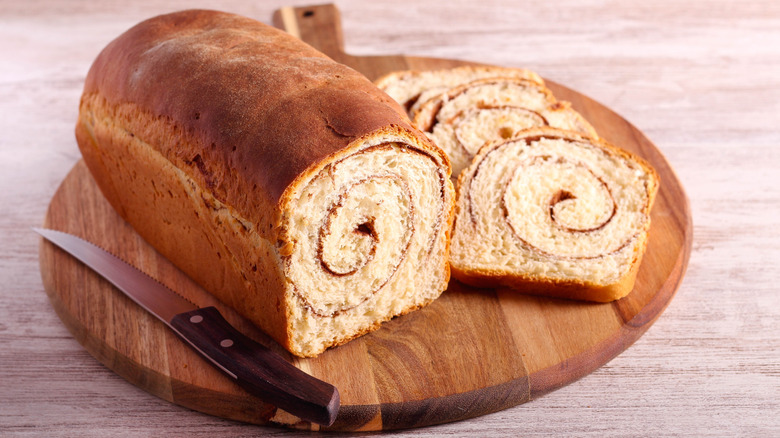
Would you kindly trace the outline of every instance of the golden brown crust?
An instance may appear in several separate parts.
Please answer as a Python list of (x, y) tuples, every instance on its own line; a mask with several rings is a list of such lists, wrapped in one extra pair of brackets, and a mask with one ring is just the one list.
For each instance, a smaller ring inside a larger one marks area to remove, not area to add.
[[(131, 101), (143, 111), (169, 120), (192, 140), (188, 148), (159, 151), (173, 162), (190, 160), (199, 155), (217, 198), (234, 200), (236, 209), (254, 222), (257, 212), (276, 204), (292, 181), (312, 164), (343, 148), (359, 137), (392, 124), (411, 129), (402, 109), (361, 74), (328, 58), (309, 46), (281, 31), (248, 18), (214, 11), (191, 10), (160, 16), (140, 23), (109, 44), (96, 59), (85, 81), (84, 95), (99, 94), (114, 106)], [(265, 200), (240, 195), (253, 191), (255, 186), (262, 188)]]
[(591, 283), (577, 279), (564, 280), (525, 275), (497, 270), (460, 268), (451, 264), (452, 274), (459, 282), (476, 287), (484, 288), (491, 287), (505, 287), (524, 294), (543, 296), (584, 301), (603, 302), (610, 302), (624, 297), (632, 291), (645, 249), (647, 244), (646, 235), (642, 234), (642, 239), (628, 272), (616, 283), (605, 285)]
[(250, 319), (286, 347), (286, 305), (282, 274), (274, 260), (274, 249), (267, 240), (261, 238), (255, 225), (246, 220), (230, 207), (217, 200), (193, 178), (177, 168), (138, 134), (132, 134), (121, 127), (139, 128), (143, 126), (164, 136), (169, 126), (144, 113), (132, 112), (130, 103), (122, 106), (125, 115), (119, 116), (116, 109), (99, 99), (92, 101), (86, 99), (76, 131), (83, 157), (102, 192), (113, 207), (145, 240), (223, 302), (244, 315), (252, 315)]

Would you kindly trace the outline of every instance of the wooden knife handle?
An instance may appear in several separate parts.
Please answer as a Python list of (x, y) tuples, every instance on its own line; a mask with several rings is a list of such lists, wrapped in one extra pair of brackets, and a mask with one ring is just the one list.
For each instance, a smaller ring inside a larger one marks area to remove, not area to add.
[(337, 388), (305, 373), (285, 360), (279, 355), (242, 334), (228, 323), (215, 307), (206, 307), (189, 312), (178, 314), (170, 322), (171, 327), (175, 329), (179, 335), (245, 389), (262, 400), (280, 408), (307, 421), (327, 426), (333, 425), (340, 406), (340, 397)]

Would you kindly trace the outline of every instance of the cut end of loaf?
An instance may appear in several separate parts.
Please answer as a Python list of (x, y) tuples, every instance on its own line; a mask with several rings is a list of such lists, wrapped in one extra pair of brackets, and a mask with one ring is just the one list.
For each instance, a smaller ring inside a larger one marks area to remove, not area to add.
[(284, 240), (293, 243), (291, 254), (284, 257), (285, 274), (288, 280), (287, 300), (289, 324), (290, 350), (299, 356), (312, 356), (375, 329), (383, 322), (432, 302), (446, 287), (448, 276), (448, 232), (452, 219), (454, 191), (451, 186), (446, 158), (430, 146), (420, 143), (400, 130), (390, 130), (355, 142), (354, 146), (330, 158), (303, 176), (285, 196)]

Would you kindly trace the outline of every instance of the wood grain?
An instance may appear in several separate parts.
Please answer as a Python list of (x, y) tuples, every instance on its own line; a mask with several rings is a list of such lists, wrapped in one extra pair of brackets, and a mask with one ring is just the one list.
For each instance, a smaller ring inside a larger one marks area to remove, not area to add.
[[(775, 232), (780, 214), (780, 132), (777, 128), (780, 110), (780, 3), (770, 0), (736, 3), (731, 0), (628, 2), (558, 0), (554, 2), (378, 1), (338, 0), (347, 52), (357, 55), (411, 54), (415, 56), (465, 59), (484, 63), (532, 68), (546, 77), (597, 99), (639, 127), (667, 157), (689, 195), (694, 225), (694, 241), (688, 270), (678, 293), (658, 321), (631, 347), (587, 377), (532, 402), (470, 420), (382, 435), (389, 436), (567, 436), (578, 437), (641, 436), (667, 437), (780, 436), (780, 300), (776, 285), (780, 270), (780, 234)], [(226, 10), (269, 22), (273, 11), (293, 1), (264, 2), (192, 0), (100, 2), (43, 0), (32, 2), (3, 2), (0, 6), (0, 97), (0, 219), (0, 435), (12, 437), (46, 436), (108, 437), (186, 436), (193, 437), (307, 436), (311, 434), (224, 420), (172, 404), (135, 387), (95, 360), (70, 334), (52, 308), (42, 286), (38, 260), (39, 239), (28, 228), (40, 225), (57, 187), (80, 158), (72, 134), (84, 75), (99, 50), (128, 27), (153, 15), (196, 6)]]
[[(672, 298), (685, 272), (691, 244), (691, 221), (686, 196), (667, 162), (643, 134), (612, 111), (564, 86), (554, 85), (555, 92), (575, 105), (610, 140), (647, 158), (658, 169), (662, 182), (657, 203), (653, 210), (650, 244), (634, 290), (627, 298), (606, 305), (523, 296), (511, 291), (470, 288), (453, 281), (441, 298), (426, 308), (385, 324), (382, 329), (312, 359), (294, 359), (256, 329), (187, 279), (145, 243), (115, 214), (98, 189), (81, 161), (67, 177), (53, 199), (46, 217), (46, 227), (74, 233), (102, 246), (144, 270), (200, 306), (215, 305), (234, 324), (305, 371), (338, 387), (342, 398), (341, 412), (330, 430), (364, 430), (409, 428), (460, 420), (501, 410), (536, 398), (588, 374), (627, 348), (652, 324)], [(46, 243), (41, 246), (41, 269), (47, 292), (60, 317), (91, 354), (130, 382), (166, 400), (210, 414), (258, 424), (285, 424), (292, 427), (320, 429), (255, 399), (231, 383), (158, 322), (95, 275), (69, 260), (68, 256)], [(296, 32), (332, 56), (373, 77), (411, 65), (421, 68), (438, 68), (463, 62), (397, 56), (362, 58), (341, 53), (340, 18), (334, 6), (283, 9), (276, 15), (277, 22)]]

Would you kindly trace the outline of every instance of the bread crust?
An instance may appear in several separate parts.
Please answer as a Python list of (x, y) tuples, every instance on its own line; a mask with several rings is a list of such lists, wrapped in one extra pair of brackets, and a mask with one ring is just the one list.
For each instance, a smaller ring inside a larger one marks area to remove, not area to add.
[[(211, 187), (218, 199), (231, 199), (235, 208), (250, 220), (257, 221), (261, 212), (278, 203), (287, 187), (309, 166), (342, 149), (357, 138), (392, 124), (409, 131), (413, 130), (402, 109), (361, 74), (331, 59), (282, 31), (245, 17), (213, 11), (189, 10), (156, 17), (138, 24), (110, 43), (95, 60), (85, 80), (84, 95), (99, 94), (112, 106), (132, 102), (153, 117), (168, 119), (180, 133), (190, 136), (187, 148), (175, 149), (159, 145), (164, 156), (178, 165), (200, 154)], [(260, 188), (264, 198), (239, 196), (254, 191)]]
[(532, 276), (498, 270), (461, 268), (457, 266), (451, 266), (452, 276), (462, 283), (479, 288), (496, 288), (505, 287), (517, 292), (525, 294), (584, 301), (600, 302), (604, 303), (614, 301), (624, 297), (632, 291), (641, 264), (641, 260), (647, 244), (646, 234), (642, 234), (642, 242), (638, 247), (628, 272), (616, 283), (604, 285), (592, 283), (578, 279), (563, 280), (561, 279)]
[[(301, 351), (291, 344), (290, 319), (292, 300), (284, 270), (284, 258), (291, 243), (286, 228), (286, 214), (298, 189), (331, 161), (357, 152), (370, 139), (390, 136), (432, 158), (450, 181), (447, 156), (411, 125), (402, 108), (357, 71), (336, 62), (284, 32), (245, 17), (213, 11), (189, 10), (152, 18), (138, 24), (110, 43), (98, 56), (87, 75), (75, 134), (86, 163), (108, 201), (147, 241), (217, 297), (262, 328), (287, 349), (299, 356), (314, 356), (321, 351)], [(449, 225), (453, 219), (453, 187), (444, 185), (445, 207), (441, 234), (449, 247)], [(449, 273), (445, 257), (439, 264), (445, 280), (439, 291), (444, 290)], [(376, 328), (380, 321), (348, 339)], [(332, 346), (349, 340), (337, 339)]]

